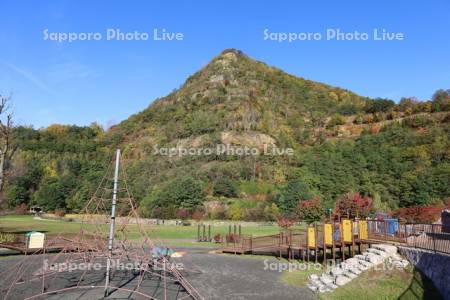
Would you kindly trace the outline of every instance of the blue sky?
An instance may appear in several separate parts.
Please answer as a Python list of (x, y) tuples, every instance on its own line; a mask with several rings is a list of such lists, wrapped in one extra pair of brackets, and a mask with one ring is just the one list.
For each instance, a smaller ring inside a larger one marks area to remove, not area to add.
[[(187, 77), (208, 63), (210, 59), (226, 48), (239, 48), (250, 56), (298, 76), (346, 88), (365, 96), (390, 98), (397, 100), (403, 96), (414, 96), (427, 100), (437, 88), (450, 88), (450, 3), (444, 0), (436, 1), (307, 1), (216, 1), (36, 1), (0, 0), (0, 93), (13, 94), (16, 122), (31, 125), (37, 128), (55, 123), (86, 125), (94, 121), (104, 125), (116, 123), (145, 108), (155, 99), (165, 95), (182, 84)], [(271, 32), (318, 32), (323, 34), (329, 29), (339, 28), (344, 32), (356, 31), (372, 33), (373, 29), (404, 33), (405, 39), (401, 41), (339, 41), (332, 40), (281, 42), (264, 40), (264, 30)], [(140, 41), (76, 41), (70, 43), (44, 40), (44, 30), (51, 32), (100, 32), (104, 38), (107, 28), (117, 28), (124, 32), (150, 32), (150, 40)], [(184, 33), (183, 41), (153, 41), (152, 34), (154, 29)]]

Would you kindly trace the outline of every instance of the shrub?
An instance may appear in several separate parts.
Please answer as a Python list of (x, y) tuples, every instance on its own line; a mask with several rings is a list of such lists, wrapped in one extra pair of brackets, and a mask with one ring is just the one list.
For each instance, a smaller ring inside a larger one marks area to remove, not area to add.
[(163, 218), (163, 213), (161, 208), (159, 207), (154, 208), (151, 212), (151, 217), (156, 218), (158, 219)]
[(161, 210), (161, 218), (164, 219), (171, 219), (176, 218), (176, 216), (177, 208), (173, 205), (167, 205), (169, 206), (162, 207)]
[(374, 122), (380, 122), (385, 120), (385, 118), (384, 114), (380, 113), (381, 112), (377, 112), (373, 114), (374, 120), (373, 118)]
[(368, 114), (364, 116), (363, 121), (365, 124), (369, 124), (374, 122), (374, 119), (373, 114)]
[(268, 221), (273, 221), (277, 220), (280, 216), (280, 211), (276, 204), (274, 203), (270, 204), (272, 205), (267, 205), (264, 209), (264, 218)]
[(359, 125), (364, 123), (364, 116), (360, 114), (358, 114), (355, 118), (353, 123), (355, 124), (359, 124)]
[(277, 222), (278, 226), (284, 229), (287, 229), (291, 227), (297, 223), (295, 219), (291, 217), (285, 216), (283, 216), (279, 218), (278, 217)]
[(400, 208), (393, 212), (393, 216), (398, 218), (402, 221), (412, 223), (432, 223), (439, 219), (441, 212), (445, 207), (442, 204), (437, 206), (415, 206), (404, 208)]
[(202, 220), (204, 217), (205, 213), (202, 211), (197, 209), (197, 211), (196, 209), (192, 215), (192, 219), (198, 222)]
[(219, 233), (215, 235), (214, 236), (213, 238), (216, 243), (220, 243), (222, 241), (222, 237), (220, 233)]
[(56, 216), (61, 218), (65, 216), (66, 214), (66, 210), (64, 209), (55, 209), (54, 213)]
[(230, 198), (232, 197), (236, 197), (237, 193), (236, 189), (232, 182), (228, 179), (226, 178), (222, 178), (217, 180), (214, 184), (213, 189), (213, 195), (219, 197), (221, 196)]
[(23, 215), (27, 213), (28, 211), (28, 206), (24, 203), (21, 204), (15, 207), (15, 214), (18, 215)]
[(372, 210), (373, 201), (370, 197), (366, 196), (362, 196), (358, 193), (347, 193), (339, 198), (337, 202), (336, 201), (335, 212), (336, 214), (340, 214), (342, 216), (347, 216), (347, 214), (350, 218), (357, 217), (367, 217)]
[(183, 219), (181, 220), (185, 220), (189, 218), (191, 214), (187, 209), (182, 208), (178, 210), (176, 214), (178, 218)]
[(229, 243), (239, 242), (239, 236), (238, 234), (230, 233), (232, 234), (227, 234), (226, 237), (226, 241)]
[(232, 220), (238, 221), (239, 220), (243, 220), (245, 216), (245, 214), (244, 210), (239, 203), (236, 202), (231, 205), (229, 210), (228, 213), (228, 217)]
[(342, 115), (336, 113), (336, 114), (333, 115), (329, 121), (326, 126), (327, 128), (331, 128), (335, 126), (342, 125), (344, 125), (346, 120), (345, 119)]
[(300, 220), (303, 221), (307, 222), (309, 224), (316, 222), (321, 220), (324, 214), (324, 211), (322, 207), (321, 201), (319, 197), (314, 197), (313, 199), (309, 200), (301, 201), (298, 203), (297, 212), (298, 215)]
[(218, 201), (210, 201), (204, 203), (205, 209), (206, 215), (207, 213), (208, 218), (213, 219), (225, 219), (226, 215), (227, 208), (226, 204), (223, 203)]
[(272, 191), (272, 185), (269, 183), (262, 181), (242, 181), (240, 184), (239, 188), (241, 193), (244, 193), (249, 195), (266, 194), (270, 194)]
[(6, 244), (13, 243), (16, 241), (16, 236), (12, 234), (6, 233), (0, 233), (0, 243)]
[(395, 119), (399, 118), (400, 115), (399, 112), (395, 111), (396, 110), (393, 110), (389, 111), (389, 112), (387, 116), (387, 119), (391, 120), (395, 120)]

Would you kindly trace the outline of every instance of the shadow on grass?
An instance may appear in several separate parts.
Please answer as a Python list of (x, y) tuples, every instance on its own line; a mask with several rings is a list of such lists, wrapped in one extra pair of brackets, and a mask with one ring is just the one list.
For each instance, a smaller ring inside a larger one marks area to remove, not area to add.
[(424, 299), (425, 300), (431, 299), (436, 300), (444, 299), (436, 288), (431, 280), (419, 270), (415, 267), (413, 271), (413, 276), (411, 280), (410, 284), (406, 290), (398, 297), (398, 300), (411, 300), (415, 299), (420, 300)]

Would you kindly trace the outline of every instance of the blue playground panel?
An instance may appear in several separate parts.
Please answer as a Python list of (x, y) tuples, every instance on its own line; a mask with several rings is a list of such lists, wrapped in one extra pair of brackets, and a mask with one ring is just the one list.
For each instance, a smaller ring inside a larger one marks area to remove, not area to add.
[(340, 236), (341, 236), (340, 234), (340, 230), (338, 229), (337, 228), (334, 232), (334, 237), (333, 237), (335, 241), (339, 241), (341, 239)]
[(398, 232), (399, 228), (399, 223), (398, 219), (397, 219), (387, 218), (389, 219), (384, 219), (384, 222), (382, 221), (371, 223), (373, 222), (369, 222), (369, 232), (378, 233), (376, 234), (384, 235), (385, 227), (384, 229), (385, 223), (385, 221), (387, 225), (386, 229), (386, 233), (389, 235), (393, 236)]
[(398, 232), (399, 226), (399, 224), (398, 219), (385, 219), (388, 225), (387, 226), (387, 231), (389, 235), (394, 235)]

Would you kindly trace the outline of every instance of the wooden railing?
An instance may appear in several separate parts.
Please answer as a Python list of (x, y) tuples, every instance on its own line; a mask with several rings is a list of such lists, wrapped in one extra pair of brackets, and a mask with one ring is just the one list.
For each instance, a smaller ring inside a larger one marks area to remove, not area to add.
[[(412, 247), (430, 250), (436, 252), (445, 253), (450, 254), (450, 228), (437, 224), (408, 224), (400, 223), (394, 220), (367, 220), (367, 235), (367, 239), (360, 238), (359, 233), (358, 221), (353, 222), (351, 230), (352, 243), (366, 242), (373, 243), (391, 243)], [(239, 250), (236, 252), (245, 252), (255, 250), (280, 249), (283, 248), (306, 248), (308, 240), (306, 230), (284, 230), (277, 234), (255, 237), (247, 235), (238, 235), (234, 234), (227, 236), (224, 247)], [(322, 247), (324, 243), (324, 232), (323, 225), (315, 225), (315, 239), (317, 247)], [(337, 223), (333, 223), (333, 238), (338, 242), (342, 242), (342, 227)]]

